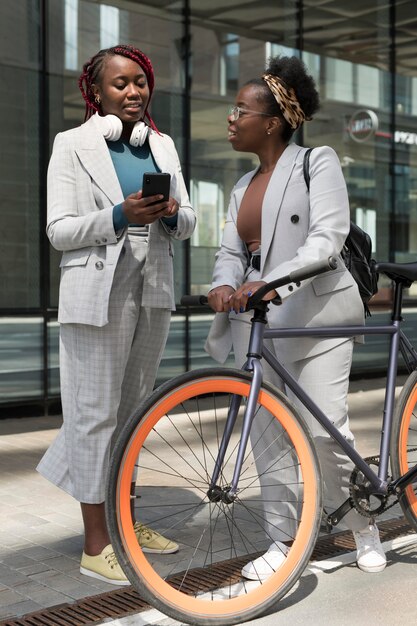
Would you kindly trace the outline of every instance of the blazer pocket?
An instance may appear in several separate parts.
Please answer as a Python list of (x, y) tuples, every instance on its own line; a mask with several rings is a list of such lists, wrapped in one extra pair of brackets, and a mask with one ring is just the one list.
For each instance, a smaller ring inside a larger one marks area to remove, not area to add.
[(85, 266), (87, 263), (92, 251), (91, 249), (79, 249), (77, 250), (72, 250), (63, 252), (60, 264), (61, 268), (65, 267), (76, 266)]
[(348, 270), (343, 270), (330, 273), (329, 274), (316, 277), (312, 282), (313, 289), (316, 295), (319, 296), (351, 287), (353, 283), (353, 278)]

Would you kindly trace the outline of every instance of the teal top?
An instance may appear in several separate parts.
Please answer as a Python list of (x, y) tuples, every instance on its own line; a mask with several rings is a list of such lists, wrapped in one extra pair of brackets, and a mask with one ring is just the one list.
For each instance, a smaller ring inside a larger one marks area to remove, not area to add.
[[(146, 172), (161, 172), (153, 157), (148, 140), (141, 146), (135, 147), (130, 145), (128, 140), (120, 139), (118, 141), (106, 141), (123, 194), (125, 198), (130, 195), (139, 191), (142, 187), (143, 174)], [(122, 229), (129, 225), (128, 220), (124, 214), (122, 208), (122, 203), (113, 207), (113, 223), (115, 231)], [(175, 227), (177, 220), (177, 216), (161, 219), (171, 227)]]

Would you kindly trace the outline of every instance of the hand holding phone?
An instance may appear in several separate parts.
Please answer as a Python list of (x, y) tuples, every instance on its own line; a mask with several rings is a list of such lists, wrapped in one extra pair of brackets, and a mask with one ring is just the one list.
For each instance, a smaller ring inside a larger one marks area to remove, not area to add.
[(142, 193), (142, 197), (148, 197), (156, 195), (163, 195), (163, 199), (151, 204), (155, 204), (161, 202), (168, 202), (170, 195), (170, 181), (171, 177), (169, 173), (145, 172), (143, 176)]
[[(178, 210), (178, 203), (172, 198), (170, 198), (170, 174), (166, 173), (146, 172), (143, 176), (142, 188), (141, 193), (130, 194), (124, 201), (123, 206), (123, 212), (129, 223), (134, 224), (150, 224), (162, 217), (171, 215), (176, 204), (176, 210)], [(147, 199), (153, 196), (156, 197), (149, 202)]]

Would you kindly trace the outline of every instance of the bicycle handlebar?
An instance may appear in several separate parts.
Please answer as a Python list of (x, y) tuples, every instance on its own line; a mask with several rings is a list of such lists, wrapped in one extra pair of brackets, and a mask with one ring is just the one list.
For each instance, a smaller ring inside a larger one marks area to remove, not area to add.
[(180, 301), (181, 305), (188, 306), (192, 306), (207, 305), (208, 301), (208, 300), (207, 296), (203, 295), (183, 295)]
[[(293, 282), (298, 283), (306, 279), (337, 268), (337, 261), (335, 257), (330, 257), (325, 261), (320, 261), (299, 269), (295, 270), (289, 274), (276, 280), (266, 284), (258, 290), (248, 301), (247, 309), (250, 309), (261, 301), (264, 295), (270, 291), (286, 285)], [(199, 306), (208, 304), (208, 298), (204, 295), (184, 295), (181, 299), (181, 304), (185, 306)]]
[(272, 290), (275, 290), (292, 282), (297, 283), (320, 274), (337, 268), (337, 261), (335, 257), (330, 257), (325, 261), (320, 261), (313, 263), (310, 265), (296, 270), (285, 276), (268, 283), (259, 289), (250, 299), (252, 304), (258, 303), (263, 297), (267, 293)]

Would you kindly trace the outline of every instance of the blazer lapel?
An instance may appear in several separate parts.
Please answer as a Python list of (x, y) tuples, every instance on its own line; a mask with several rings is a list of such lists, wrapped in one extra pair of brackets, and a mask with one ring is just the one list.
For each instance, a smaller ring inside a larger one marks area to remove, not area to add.
[(272, 175), (265, 194), (262, 207), (262, 214), (261, 237), (262, 244), (261, 251), (261, 266), (263, 266), (266, 259), (273, 239), (277, 221), (281, 206), (284, 193), (296, 162), (296, 158), (301, 148), (295, 144), (290, 144), (285, 150), (279, 159)]
[[(244, 195), (252, 179), (258, 170), (260, 168), (258, 167), (244, 175), (239, 181), (234, 191), (235, 198), (236, 204), (239, 210)], [(237, 214), (235, 218), (237, 221)]]
[(167, 172), (171, 173), (172, 168), (172, 164), (169, 162), (167, 146), (163, 144), (163, 140), (157, 132), (150, 130), (148, 137), (149, 143), (153, 157), (161, 172)]
[(75, 150), (82, 164), (88, 172), (91, 177), (113, 204), (118, 204), (124, 200), (123, 194), (120, 185), (107, 145), (101, 132), (97, 127), (94, 116), (80, 127), (80, 132), (79, 145)]

